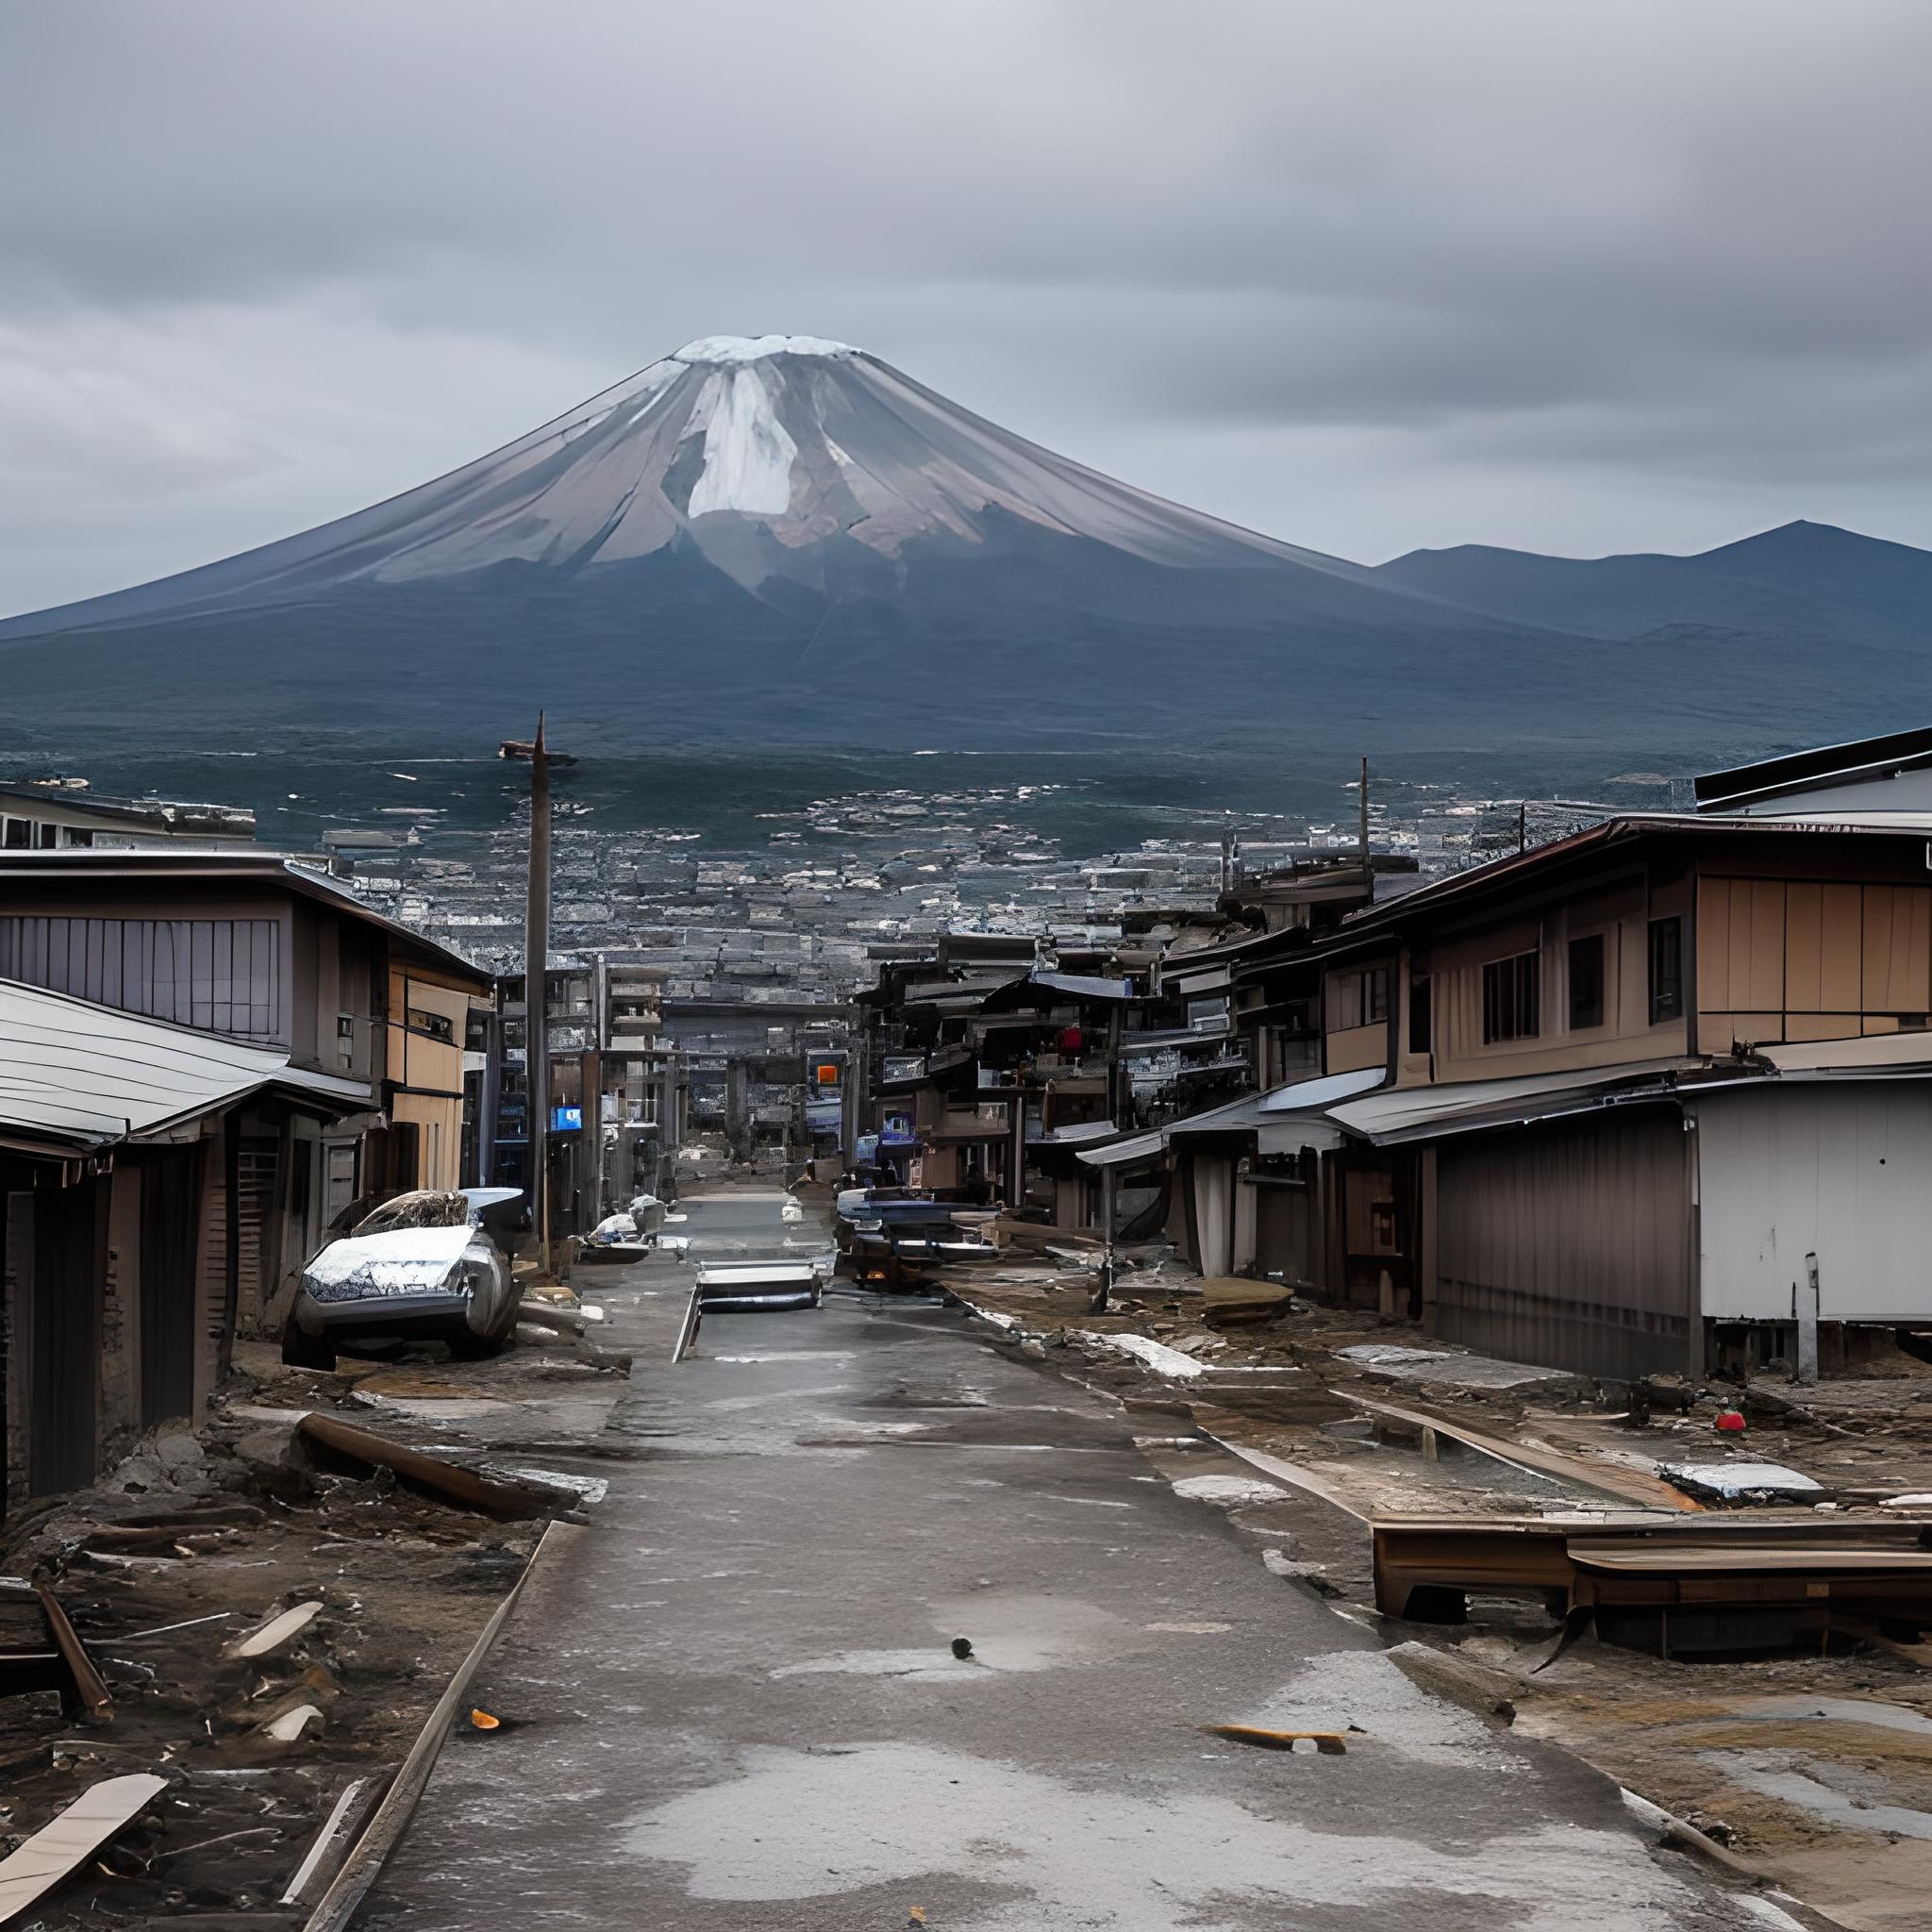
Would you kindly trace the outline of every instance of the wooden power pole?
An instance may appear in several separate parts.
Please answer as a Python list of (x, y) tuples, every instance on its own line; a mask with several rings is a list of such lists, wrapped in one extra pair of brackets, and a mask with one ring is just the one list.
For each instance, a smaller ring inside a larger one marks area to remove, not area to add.
[(1373, 903), (1373, 871), (1370, 848), (1369, 806), (1369, 759), (1364, 756), (1360, 762), (1360, 772), (1358, 811), (1358, 843), (1359, 857), (1370, 899)]
[(530, 758), (530, 824), (525, 928), (525, 1056), (531, 1210), (543, 1273), (551, 1273), (550, 1209), (547, 1167), (547, 1141), (550, 1120), (547, 1008), (547, 966), (550, 918), (551, 819), (548, 757), (545, 745), (543, 718), (541, 711)]

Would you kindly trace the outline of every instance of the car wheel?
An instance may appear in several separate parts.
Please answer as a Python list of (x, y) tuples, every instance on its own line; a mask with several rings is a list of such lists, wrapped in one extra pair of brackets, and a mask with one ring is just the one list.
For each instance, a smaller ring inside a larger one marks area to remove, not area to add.
[(281, 1358), (285, 1365), (325, 1371), (333, 1370), (336, 1358), (335, 1350), (325, 1336), (311, 1336), (302, 1329), (292, 1313), (285, 1324), (281, 1346)]

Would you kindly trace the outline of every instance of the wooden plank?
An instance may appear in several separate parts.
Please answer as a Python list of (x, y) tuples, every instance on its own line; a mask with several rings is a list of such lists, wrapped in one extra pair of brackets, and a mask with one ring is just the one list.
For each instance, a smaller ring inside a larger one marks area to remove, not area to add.
[(50, 1588), (41, 1584), (36, 1591), (45, 1625), (72, 1677), (75, 1695), (91, 1715), (99, 1721), (112, 1718), (112, 1699), (82, 1642)]
[(505, 1595), (454, 1674), (366, 1826), (350, 1850), (332, 1882), (303, 1926), (303, 1932), (343, 1932), (411, 1818), (459, 1710), (464, 1707), (474, 1679), (539, 1565), (567, 1547), (575, 1532), (554, 1522), (546, 1527), (522, 1575)]
[(374, 1780), (366, 1777), (352, 1780), (341, 1793), (318, 1835), (278, 1902), (285, 1907), (312, 1905), (333, 1876), (347, 1847), (354, 1822), (353, 1809), (372, 1786)]
[(1580, 1457), (1549, 1447), (1487, 1434), (1441, 1413), (1402, 1407), (1337, 1389), (1336, 1392), (1358, 1407), (1428, 1428), (1516, 1467), (1574, 1483), (1579, 1487), (1646, 1508), (1675, 1513), (1697, 1513), (1703, 1507), (1660, 1479), (1607, 1462)]
[(296, 1433), (317, 1448), (370, 1468), (389, 1468), (404, 1482), (457, 1506), (504, 1520), (523, 1520), (553, 1514), (558, 1500), (556, 1493), (493, 1481), (439, 1457), (394, 1443), (367, 1431), (312, 1412), (299, 1423)]
[(97, 1782), (4, 1860), (0, 1860), (0, 1926), (9, 1923), (52, 1890), (132, 1821), (167, 1787), (165, 1778), (150, 1774), (136, 1774)]
[(324, 1607), (320, 1600), (309, 1600), (274, 1616), (256, 1629), (242, 1636), (228, 1647), (227, 1656), (237, 1658), (251, 1658), (268, 1655), (291, 1640), (309, 1624)]

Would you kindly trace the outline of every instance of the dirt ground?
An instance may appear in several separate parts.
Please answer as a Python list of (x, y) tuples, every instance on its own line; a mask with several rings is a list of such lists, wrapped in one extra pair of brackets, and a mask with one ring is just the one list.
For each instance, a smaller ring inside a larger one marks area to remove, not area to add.
[[(374, 1805), (492, 1609), (521, 1574), (543, 1521), (500, 1522), (412, 1491), (388, 1474), (335, 1474), (308, 1465), (292, 1436), (300, 1414), (314, 1409), (410, 1445), (505, 1472), (554, 1460), (576, 1486), (556, 1491), (556, 1511), (578, 1509), (597, 1484), (582, 1474), (622, 1375), (568, 1340), (530, 1340), (494, 1361), (339, 1362), (336, 1374), (285, 1370), (270, 1347), (242, 1343), (235, 1374), (200, 1438), (175, 1428), (149, 1439), (96, 1490), (68, 1497), (11, 1528), (0, 1569), (0, 1644), (39, 1647), (45, 1640), (26, 1580), (51, 1584), (112, 1693), (110, 1721), (63, 1711), (54, 1690), (0, 1699), (0, 1856), (99, 1779), (133, 1772), (160, 1772), (170, 1780), (143, 1818), (31, 1917), (42, 1932), (167, 1924), (299, 1923), (303, 1914), (274, 1909), (337, 1799), (352, 1780), (366, 1780), (356, 1809)], [(278, 1612), (309, 1602), (322, 1607), (291, 1641), (252, 1661), (227, 1655), (234, 1642)], [(319, 1713), (291, 1742), (275, 1741), (263, 1726), (308, 1705)]]
[[(1197, 1289), (1172, 1268), (1123, 1274), (1107, 1314), (1091, 1312), (1091, 1275), (1018, 1259), (951, 1272), (942, 1285), (972, 1307), (1007, 1319), (1015, 1343), (1063, 1374), (1117, 1396), (1154, 1431), (1182, 1439), (1189, 1428), (1288, 1466), (1299, 1479), (1273, 1512), (1294, 1526), (1278, 1564), (1323, 1594), (1338, 1613), (1381, 1629), (1420, 1680), (1490, 1716), (1561, 1743), (1843, 1925), (1868, 1932), (1932, 1925), (1932, 1646), (1833, 1639), (1831, 1652), (1706, 1661), (1669, 1660), (1585, 1638), (1550, 1662), (1559, 1628), (1539, 1604), (1473, 1598), (1466, 1625), (1426, 1625), (1381, 1616), (1374, 1607), (1369, 1523), (1385, 1514), (1540, 1515), (1553, 1510), (1626, 1507), (1650, 1485), (1681, 1507), (1687, 1499), (1657, 1480), (1659, 1462), (1774, 1462), (1820, 1483), (1806, 1506), (1897, 1521), (1881, 1499), (1932, 1491), (1932, 1369), (1902, 1354), (1874, 1374), (1799, 1390), (1783, 1380), (1694, 1388), (1667, 1377), (1637, 1388), (1486, 1364), (1374, 1314), (1299, 1304), (1268, 1323), (1213, 1327)], [(1364, 1408), (1363, 1402), (1395, 1407), (1571, 1458), (1606, 1491), (1441, 1442), (1425, 1460), (1420, 1429)], [(1142, 1335), (1201, 1364), (1201, 1375), (1166, 1377), (1086, 1336)], [(1337, 1353), (1361, 1346), (1444, 1355), (1381, 1366)], [(1717, 1431), (1716, 1415), (1736, 1407), (1747, 1417), (1740, 1438)]]

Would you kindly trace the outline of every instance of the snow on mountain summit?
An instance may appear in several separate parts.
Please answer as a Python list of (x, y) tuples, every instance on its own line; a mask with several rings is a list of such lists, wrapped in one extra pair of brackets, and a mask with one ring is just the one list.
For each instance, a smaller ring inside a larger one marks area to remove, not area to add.
[(848, 344), (811, 336), (769, 334), (758, 337), (716, 336), (698, 338), (675, 353), (670, 360), (689, 364), (752, 362), (779, 355), (798, 355), (842, 358), (863, 353)]

